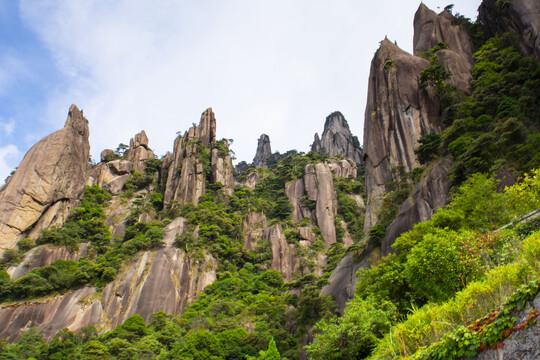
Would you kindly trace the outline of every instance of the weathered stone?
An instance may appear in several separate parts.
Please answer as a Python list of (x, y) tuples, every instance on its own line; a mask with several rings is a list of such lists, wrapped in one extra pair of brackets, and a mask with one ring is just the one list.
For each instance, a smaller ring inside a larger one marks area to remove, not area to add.
[(307, 240), (311, 243), (313, 243), (316, 241), (316, 237), (311, 228), (312, 227), (300, 227), (298, 228), (299, 232), (299, 238), (302, 239)]
[[(232, 195), (233, 191), (234, 178), (233, 177), (233, 168), (231, 155), (228, 153), (224, 156), (220, 156), (218, 148), (214, 148), (211, 155), (212, 177), (212, 183), (216, 183), (220, 182), (223, 186), (222, 191), (228, 195)], [(227, 142), (223, 141), (224, 145), (228, 148)]]
[[(9, 183), (0, 194), (0, 252), (9, 248), (13, 248), (24, 232), (37, 225), (41, 228), (48, 227), (49, 223), (39, 223), (41, 216), (57, 202), (62, 201), (68, 202), (78, 200), (83, 193), (86, 180), (86, 170), (89, 157), (88, 124), (82, 112), (73, 104), (70, 108), (64, 128), (42, 139), (28, 151)], [(65, 219), (66, 214), (49, 214), (48, 219)], [(70, 207), (63, 206), (59, 209), (69, 209)]]
[(123, 175), (114, 177), (103, 184), (102, 188), (107, 191), (111, 193), (112, 195), (116, 195), (120, 194), (127, 180), (129, 180), (132, 176), (129, 174), (125, 174)]
[(263, 239), (271, 243), (272, 253), (271, 269), (276, 270), (280, 272), (285, 282), (289, 282), (292, 281), (292, 273), (298, 269), (298, 260), (296, 257), (296, 251), (294, 245), (290, 246), (287, 242), (282, 230), (281, 224), (275, 225), (265, 229), (263, 235)]
[(363, 208), (365, 207), (365, 204), (363, 199), (361, 195), (357, 194), (347, 194), (346, 196), (351, 199), (355, 201), (356, 202), (358, 207)]
[(140, 173), (143, 173), (146, 166), (145, 163), (146, 160), (155, 158), (155, 154), (153, 152), (148, 146), (148, 138), (144, 130), (134, 136), (130, 141), (130, 146), (124, 154), (124, 159), (133, 163), (134, 170)]
[(95, 288), (85, 287), (60, 296), (25, 302), (18, 302), (9, 304), (5, 304), (0, 307), (0, 323), (4, 325), (0, 329), (0, 338), (3, 338), (10, 342), (14, 341), (25, 331), (32, 327), (38, 327), (43, 329), (43, 338), (47, 341), (51, 339), (60, 329), (67, 328), (75, 333), (85, 326), (98, 324), (102, 314), (102, 309), (100, 301), (92, 298), (96, 291)]
[(251, 189), (254, 189), (257, 185), (259, 181), (259, 175), (257, 171), (255, 171), (248, 174), (246, 182), (242, 185), (244, 185)]
[(26, 253), (22, 261), (17, 266), (8, 268), (6, 272), (10, 275), (12, 281), (13, 281), (23, 276), (33, 269), (49, 265), (58, 260), (67, 260), (78, 261), (80, 258), (85, 256), (88, 250), (88, 243), (79, 244), (79, 251), (71, 251), (65, 247), (56, 247), (48, 245), (37, 246)]
[(216, 131), (216, 120), (211, 108), (208, 108), (201, 116), (200, 125), (191, 127), (183, 136), (180, 135), (175, 139), (173, 156), (168, 167), (168, 174), (164, 196), (164, 205), (169, 204), (172, 200), (176, 200), (181, 203), (190, 202), (197, 205), (199, 197), (206, 191), (206, 181), (204, 173), (203, 165), (197, 157), (199, 150), (198, 142), (205, 147), (208, 147), (216, 141), (215, 137)]
[(327, 247), (336, 242), (336, 236), (334, 218), (337, 214), (337, 195), (334, 188), (332, 174), (328, 165), (324, 163), (318, 163), (316, 164), (307, 164), (305, 171), (304, 186), (309, 200), (316, 201), (314, 216), (316, 223), (320, 230)]
[(134, 167), (133, 163), (129, 161), (123, 160), (114, 160), (107, 163), (108, 168), (115, 174), (121, 175), (126, 174), (130, 174)]
[(348, 123), (340, 112), (334, 112), (327, 117), (325, 122), (324, 129), (322, 136), (319, 140), (319, 134), (315, 134), (315, 140), (311, 147), (311, 150), (316, 153), (326, 156), (343, 156), (357, 163), (362, 163), (362, 153), (360, 145), (357, 138), (352, 135)]
[(348, 178), (356, 178), (357, 174), (357, 168), (356, 164), (353, 160), (347, 159), (340, 160), (332, 159), (328, 159), (327, 163), (330, 169), (337, 177)]
[(429, 133), (442, 131), (439, 119), (439, 102), (432, 88), (419, 89), (418, 84), (419, 73), (430, 65), (427, 60), (411, 55), (400, 49), (396, 45), (385, 39), (376, 53), (371, 65), (364, 129), (364, 157), (366, 164), (366, 176), (365, 181), (367, 201), (366, 216), (364, 228), (366, 232), (377, 222), (377, 215), (383, 196), (386, 192), (385, 184), (394, 180), (392, 168), (396, 166), (403, 166), (406, 171), (410, 171), (419, 165), (414, 151), (418, 145), (418, 139)]
[(290, 182), (286, 183), (285, 188), (285, 194), (288, 198), (293, 207), (291, 218), (294, 221), (299, 221), (304, 218), (311, 218), (311, 213), (309, 209), (305, 207), (302, 203), (302, 199), (305, 195), (304, 180), (302, 179), (298, 179)]
[(485, 31), (488, 36), (509, 32), (518, 34), (521, 48), (525, 54), (532, 55), (540, 62), (540, 2), (537, 0), (516, 0), (508, 1), (484, 0), (479, 7), (479, 18), (484, 26)]
[(110, 149), (106, 149), (102, 151), (100, 155), (101, 162), (107, 162), (111, 160), (115, 155), (114, 151)]
[(271, 150), (271, 146), (269, 136), (263, 133), (259, 138), (257, 147), (256, 154), (253, 160), (253, 165), (256, 167), (262, 167), (266, 168), (268, 160), (272, 154)]
[(388, 227), (384, 238), (381, 245), (381, 255), (385, 256), (394, 251), (391, 247), (399, 235), (412, 229), (415, 224), (429, 220), (438, 209), (446, 206), (449, 199), (449, 187), (448, 174), (452, 165), (452, 161), (450, 157), (446, 157), (435, 164), (431, 169), (428, 174), (416, 187), (409, 198), (403, 204), (397, 217)]
[(244, 244), (246, 250), (251, 252), (254, 250), (257, 243), (262, 238), (264, 230), (267, 226), (266, 216), (261, 213), (252, 212), (247, 215), (245, 220), (243, 224)]

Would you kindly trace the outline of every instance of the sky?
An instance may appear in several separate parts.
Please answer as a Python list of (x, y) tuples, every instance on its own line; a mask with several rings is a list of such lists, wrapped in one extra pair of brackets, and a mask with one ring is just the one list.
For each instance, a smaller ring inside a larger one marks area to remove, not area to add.
[[(54, 0), (0, 0), (0, 183), (17, 167), (26, 152), (41, 138), (63, 127), (70, 104), (77, 104), (89, 121), (92, 160), (99, 161), (102, 149), (116, 149), (121, 142), (127, 144), (136, 133), (145, 130), (149, 138), (149, 145), (159, 157), (172, 150), (175, 136), (199, 121), (202, 111), (212, 106), (217, 120), (217, 137), (235, 140), (231, 147), (238, 161), (252, 162), (259, 136), (264, 133), (270, 136), (272, 150), (283, 152), (293, 149), (308, 152), (315, 133), (322, 133), (326, 116), (335, 111), (341, 111), (349, 123), (351, 130), (362, 142), (364, 117), (370, 62), (381, 41), (386, 36), (407, 52), (412, 52), (414, 14), (420, 4), (419, 0), (380, 0), (376, 1), (344, 0), (150, 0)], [(475, 20), (480, 0), (423, 0), (428, 7), (437, 12), (453, 2), (455, 12)]]

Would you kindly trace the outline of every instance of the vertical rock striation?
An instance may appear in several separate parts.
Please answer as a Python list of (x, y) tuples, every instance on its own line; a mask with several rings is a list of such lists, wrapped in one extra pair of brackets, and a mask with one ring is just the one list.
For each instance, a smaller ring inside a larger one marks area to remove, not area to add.
[(350, 159), (356, 163), (362, 163), (362, 152), (358, 140), (351, 132), (348, 124), (343, 115), (339, 112), (334, 112), (327, 117), (325, 123), (321, 139), (316, 132), (314, 142), (311, 147), (311, 150), (316, 153), (326, 156), (344, 156), (345, 158)]
[[(408, 172), (419, 166), (414, 152), (421, 137), (432, 132), (440, 133), (442, 129), (440, 118), (440, 103), (434, 88), (430, 86), (419, 88), (420, 72), (434, 64), (427, 59), (409, 54), (400, 49), (396, 45), (385, 39), (376, 53), (371, 64), (364, 129), (364, 158), (366, 162), (366, 188), (367, 202), (365, 228), (366, 232), (377, 223), (377, 215), (383, 195), (386, 191), (385, 184), (395, 180), (392, 169), (400, 165)], [(415, 15), (414, 24), (414, 47), (416, 55), (427, 51), (440, 42), (445, 42), (449, 48), (435, 52), (439, 59), (437, 63), (451, 73), (451, 77), (446, 81), (465, 94), (470, 92), (473, 47), (471, 38), (466, 28), (455, 23), (455, 17), (446, 10), (438, 15), (421, 4)]]
[(76, 201), (83, 195), (90, 147), (88, 140), (89, 133), (88, 124), (82, 113), (76, 106), (72, 105), (69, 110), (68, 116), (64, 128), (42, 139), (28, 151), (9, 183), (0, 191), (0, 253), (6, 249), (13, 248), (21, 237), (26, 235), (35, 236), (39, 230), (54, 225), (61, 225)]
[(168, 176), (164, 196), (164, 204), (168, 204), (174, 200), (183, 203), (189, 202), (197, 205), (200, 196), (205, 192), (207, 180), (210, 183), (221, 182), (225, 192), (232, 192), (233, 180), (232, 174), (233, 170), (232, 160), (228, 152), (228, 146), (224, 140), (221, 144), (221, 149), (225, 149), (226, 154), (220, 153), (218, 144), (216, 142), (216, 120), (213, 112), (210, 107), (202, 115), (199, 125), (191, 127), (183, 136), (179, 135), (175, 140), (173, 156), (164, 162), (168, 168)]

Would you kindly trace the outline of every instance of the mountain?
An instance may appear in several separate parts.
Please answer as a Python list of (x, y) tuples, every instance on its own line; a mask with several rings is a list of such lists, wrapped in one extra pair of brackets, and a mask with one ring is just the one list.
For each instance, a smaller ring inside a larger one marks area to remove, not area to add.
[(540, 96), (540, 66), (536, 57), (538, 20), (536, 2), (523, 0), (507, 2), (485, 0), (480, 7), (480, 22), (472, 22), (447, 8), (438, 15), (421, 3), (414, 17), (414, 54), (409, 54), (384, 38), (371, 63), (362, 148), (341, 112), (330, 113), (307, 155), (294, 150), (272, 153), (268, 135), (261, 135), (253, 163), (233, 167), (229, 140), (216, 138), (218, 121), (211, 108), (204, 110), (198, 123), (175, 138), (171, 153), (157, 159), (145, 131), (135, 134), (128, 145), (103, 150), (99, 164), (89, 163), (89, 124), (75, 104), (70, 107), (65, 127), (39, 141), (27, 154), (15, 173), (0, 190), (0, 324), (0, 358), (169, 359), (264, 359), (441, 358), (513, 356), (533, 358), (538, 348), (538, 302), (540, 267)]

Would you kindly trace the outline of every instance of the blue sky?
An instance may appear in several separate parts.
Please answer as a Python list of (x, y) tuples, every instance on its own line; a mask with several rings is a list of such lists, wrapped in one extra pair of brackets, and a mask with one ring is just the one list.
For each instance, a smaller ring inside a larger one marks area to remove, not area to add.
[[(171, 150), (177, 132), (187, 130), (207, 107), (212, 107), (216, 114), (219, 138), (233, 138), (237, 160), (252, 161), (260, 133), (270, 135), (273, 150), (284, 152), (292, 148), (307, 152), (316, 132), (321, 132), (327, 115), (337, 110), (343, 113), (355, 134), (361, 139), (370, 62), (381, 40), (386, 36), (407, 51), (412, 52), (413, 16), (420, 2), (416, 0), (393, 1), (323, 0), (227, 0), (182, 1), (92, 0), (23, 1), (0, 0), (0, 179), (4, 179), (19, 163), (24, 155), (36, 141), (63, 126), (69, 106), (74, 103), (83, 109), (90, 123), (91, 156), (98, 161), (101, 150), (125, 143), (137, 132), (146, 129), (152, 149), (160, 156)], [(480, 0), (455, 0), (454, 11), (475, 19)], [(439, 13), (449, 2), (437, 0), (424, 0), (427, 6)]]

